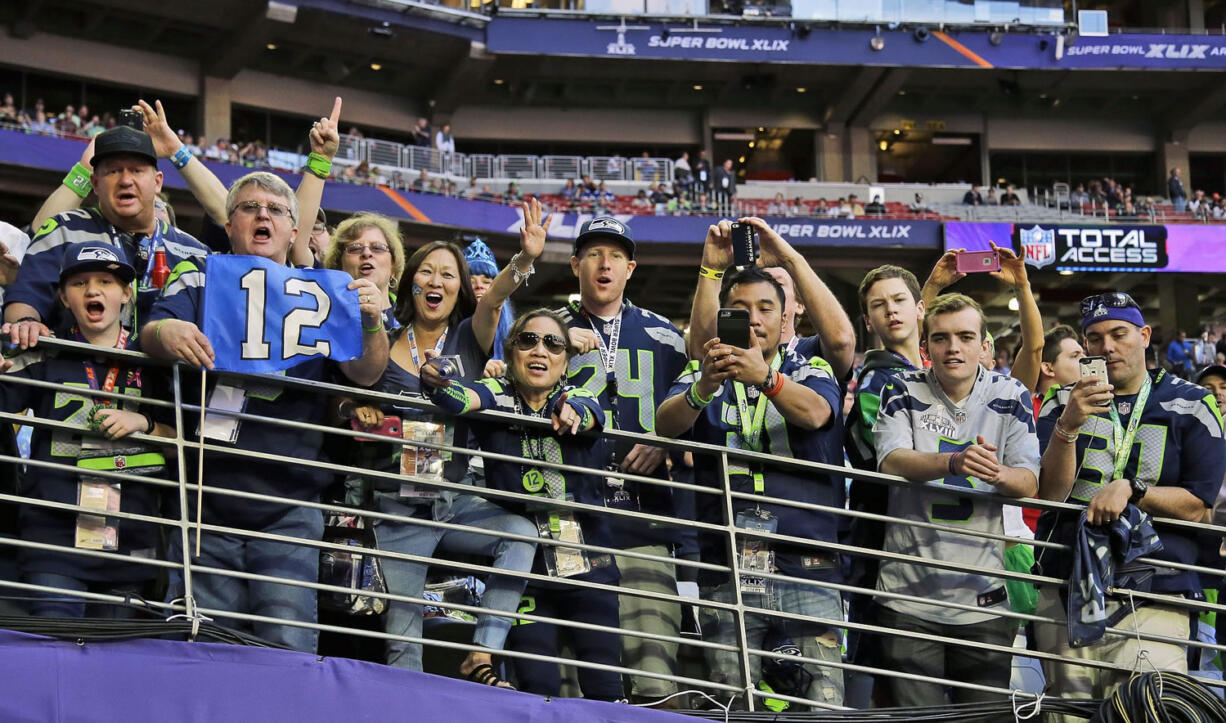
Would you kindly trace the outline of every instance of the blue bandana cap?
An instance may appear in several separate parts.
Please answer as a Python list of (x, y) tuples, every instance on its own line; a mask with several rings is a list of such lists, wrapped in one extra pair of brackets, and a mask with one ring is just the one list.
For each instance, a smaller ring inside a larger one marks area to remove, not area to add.
[(498, 275), (499, 269), (495, 258), (491, 250), (479, 237), (466, 247), (464, 251), (464, 257), (468, 265), (471, 274), (485, 276), (492, 279)]

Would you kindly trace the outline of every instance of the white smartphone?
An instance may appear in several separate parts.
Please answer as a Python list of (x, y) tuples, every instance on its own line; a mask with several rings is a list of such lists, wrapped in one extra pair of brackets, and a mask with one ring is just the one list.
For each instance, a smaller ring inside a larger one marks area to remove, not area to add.
[(1100, 383), (1104, 384), (1108, 383), (1106, 358), (1102, 356), (1086, 356), (1080, 358), (1079, 365), (1080, 377), (1084, 379), (1091, 376), (1097, 378)]

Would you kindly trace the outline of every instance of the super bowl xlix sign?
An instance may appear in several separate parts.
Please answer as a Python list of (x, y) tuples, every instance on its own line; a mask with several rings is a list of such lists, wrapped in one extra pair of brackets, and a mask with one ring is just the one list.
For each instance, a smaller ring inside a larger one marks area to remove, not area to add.
[(1030, 227), (1015, 227), (1014, 240), (1016, 250), (1029, 266), (1043, 268), (1052, 265), (1060, 269), (1142, 271), (1164, 269), (1168, 262), (1166, 247), (1166, 229), (1160, 226), (1066, 226), (1038, 224)]

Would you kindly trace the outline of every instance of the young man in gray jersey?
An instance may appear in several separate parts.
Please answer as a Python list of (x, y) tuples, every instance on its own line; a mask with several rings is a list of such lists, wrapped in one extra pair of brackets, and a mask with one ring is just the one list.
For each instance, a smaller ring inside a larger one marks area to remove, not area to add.
[[(907, 373), (885, 387), (874, 432), (880, 472), (902, 476), (925, 487), (896, 486), (889, 489), (888, 515), (901, 521), (887, 523), (884, 551), (957, 564), (957, 570), (890, 560), (883, 561), (878, 575), (877, 596), (876, 623), (889, 628), (970, 642), (1008, 647), (1012, 644), (1016, 622), (997, 613), (1008, 609), (1005, 585), (990, 572), (1004, 569), (1004, 543), (959, 531), (1003, 534), (1001, 502), (964, 492), (974, 490), (1018, 498), (1035, 495), (1040, 456), (1029, 392), (1017, 380), (986, 370), (978, 362), (985, 332), (981, 308), (967, 296), (951, 294), (936, 298), (924, 318), (924, 335), (932, 362), (931, 369)], [(1009, 686), (1011, 654), (900, 636), (882, 638), (879, 651), (881, 667), (917, 675), (1002, 688)], [(946, 702), (945, 685), (891, 677), (885, 681), (897, 706), (941, 705)], [(995, 700), (993, 694), (954, 686), (953, 702)], [(933, 523), (947, 529), (921, 528), (907, 522)], [(936, 483), (951, 490), (933, 489)]]

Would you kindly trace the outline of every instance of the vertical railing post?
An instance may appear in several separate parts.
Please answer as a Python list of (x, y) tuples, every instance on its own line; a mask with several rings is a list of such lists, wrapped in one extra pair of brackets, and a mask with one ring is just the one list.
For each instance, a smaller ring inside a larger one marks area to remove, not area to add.
[(737, 547), (735, 516), (732, 503), (728, 456), (726, 452), (720, 452), (720, 466), (727, 524), (729, 548), (729, 562), (732, 572), (732, 586), (736, 611), (738, 641), (742, 678), (745, 688), (747, 706), (750, 711), (756, 710), (753, 692), (754, 683), (751, 679), (744, 605), (740, 585), (739, 554)]
[[(173, 364), (172, 369), (176, 434), (177, 467), (179, 484), (178, 488), (180, 511), (179, 530), (182, 552), (185, 615), (190, 619), (194, 619), (196, 614), (191, 567), (190, 515), (187, 501), (188, 497), (186, 488), (187, 472), (186, 464), (181, 375), (181, 368), (179, 364)], [(203, 427), (203, 408), (201, 414), (201, 430)], [(199, 441), (203, 445), (203, 437)]]

